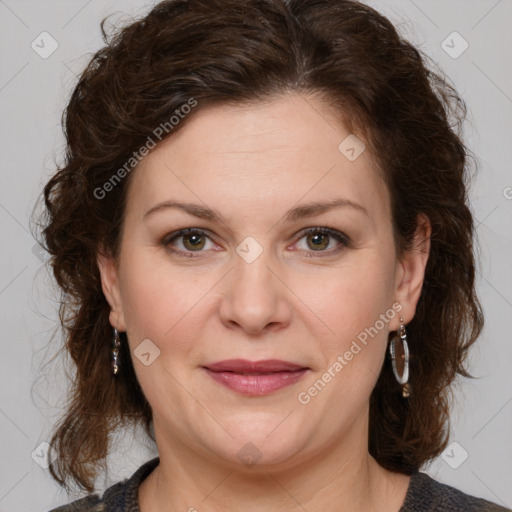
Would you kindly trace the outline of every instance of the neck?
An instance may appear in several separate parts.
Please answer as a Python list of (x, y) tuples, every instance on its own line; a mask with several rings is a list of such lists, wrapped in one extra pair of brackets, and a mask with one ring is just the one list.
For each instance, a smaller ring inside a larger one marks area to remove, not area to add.
[(303, 453), (284, 464), (247, 467), (240, 468), (240, 463), (221, 461), (211, 456), (200, 455), (189, 447), (175, 442), (164, 442), (175, 436), (160, 436), (155, 422), (155, 433), (159, 450), (160, 464), (139, 486), (139, 504), (141, 512), (172, 510), (211, 512), (222, 510), (243, 510), (249, 512), (304, 510), (313, 511), (338, 509), (342, 503), (343, 512), (398, 512), (404, 500), (410, 478), (402, 474), (389, 472), (380, 466), (367, 452), (367, 437), (360, 434), (368, 431), (355, 424), (351, 430), (355, 434), (344, 436), (343, 440), (323, 447), (307, 458)]

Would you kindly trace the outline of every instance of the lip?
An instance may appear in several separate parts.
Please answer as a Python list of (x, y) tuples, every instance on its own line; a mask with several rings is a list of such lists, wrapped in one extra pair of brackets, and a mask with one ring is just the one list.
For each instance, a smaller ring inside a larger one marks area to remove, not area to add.
[(296, 383), (310, 369), (291, 362), (279, 360), (272, 360), (252, 361), (241, 359), (231, 359), (209, 364), (203, 367), (208, 375), (217, 382), (238, 393), (249, 396), (262, 396)]
[(291, 362), (274, 359), (269, 360), (253, 361), (242, 359), (230, 359), (206, 365), (205, 367), (213, 371), (227, 371), (239, 373), (245, 373), (258, 372), (265, 373), (287, 371), (293, 371), (303, 369), (306, 367)]

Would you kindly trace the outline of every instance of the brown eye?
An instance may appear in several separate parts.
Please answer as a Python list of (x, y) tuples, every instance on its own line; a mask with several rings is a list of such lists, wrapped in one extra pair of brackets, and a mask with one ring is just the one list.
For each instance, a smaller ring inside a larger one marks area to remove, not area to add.
[(204, 235), (194, 232), (194, 233), (182, 235), (183, 239), (183, 243), (184, 247), (188, 250), (202, 250), (205, 244)]
[(329, 235), (322, 233), (316, 233), (307, 235), (308, 246), (314, 250), (322, 250), (328, 247), (329, 243)]
[(215, 245), (210, 237), (206, 233), (201, 230), (192, 228), (186, 228), (173, 233), (165, 237), (161, 242), (164, 247), (174, 254), (190, 258), (201, 256), (201, 253), (209, 253), (208, 249), (212, 249)]
[[(333, 229), (322, 227), (317, 228), (310, 228), (304, 231), (298, 243), (300, 249), (305, 251), (307, 256), (307, 252), (316, 252), (320, 256), (332, 255), (346, 248), (350, 247), (350, 240), (345, 234)], [(306, 243), (300, 243), (304, 239)]]

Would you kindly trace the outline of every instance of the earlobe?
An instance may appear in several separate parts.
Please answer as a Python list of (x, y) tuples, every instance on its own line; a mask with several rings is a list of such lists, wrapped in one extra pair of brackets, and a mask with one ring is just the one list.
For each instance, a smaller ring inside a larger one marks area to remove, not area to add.
[(111, 308), (109, 319), (112, 326), (118, 329), (118, 331), (126, 331), (122, 305), (121, 296), (119, 285), (119, 278), (117, 265), (112, 257), (106, 255), (102, 252), (97, 255), (97, 262), (101, 280), (102, 290), (105, 297)]
[(418, 226), (415, 235), (413, 247), (405, 253), (397, 265), (397, 285), (395, 293), (396, 301), (400, 303), (403, 307), (401, 314), (406, 324), (410, 322), (414, 316), (417, 304), (421, 295), (425, 274), (426, 267), (430, 251), (431, 224), (427, 216), (421, 213), (418, 217)]

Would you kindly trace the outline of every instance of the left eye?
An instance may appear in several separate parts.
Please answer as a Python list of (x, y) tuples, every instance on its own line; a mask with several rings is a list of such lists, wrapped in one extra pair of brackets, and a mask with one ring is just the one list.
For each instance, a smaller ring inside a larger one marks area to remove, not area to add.
[(315, 252), (332, 252), (324, 250), (330, 247), (330, 242), (334, 239), (343, 246), (348, 246), (348, 238), (341, 233), (327, 228), (310, 228), (304, 232), (302, 237), (298, 240), (306, 239), (306, 246), (305, 250), (312, 250)]

